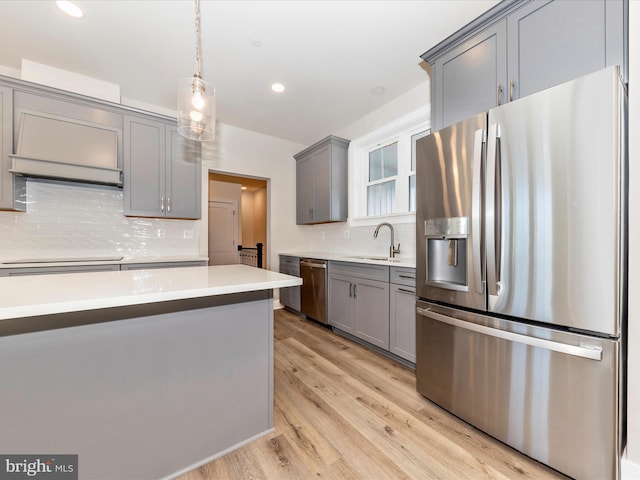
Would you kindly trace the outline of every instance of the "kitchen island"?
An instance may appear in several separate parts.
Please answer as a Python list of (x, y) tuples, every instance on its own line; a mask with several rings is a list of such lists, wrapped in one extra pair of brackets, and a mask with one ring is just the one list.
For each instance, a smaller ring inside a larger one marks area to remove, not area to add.
[(301, 279), (243, 265), (63, 274), (7, 278), (0, 278), (0, 415), (0, 451), (4, 454), (78, 454), (79, 478), (164, 478), (188, 471), (273, 430), (273, 308), (272, 289), (300, 285)]

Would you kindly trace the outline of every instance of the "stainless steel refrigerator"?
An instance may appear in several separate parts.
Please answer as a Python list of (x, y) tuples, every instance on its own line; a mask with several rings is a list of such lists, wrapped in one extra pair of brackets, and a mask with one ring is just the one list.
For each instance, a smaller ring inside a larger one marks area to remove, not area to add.
[(424, 396), (483, 431), (571, 477), (602, 479), (619, 477), (619, 458), (623, 443), (623, 331), (625, 323), (626, 271), (626, 176), (624, 140), (625, 87), (620, 81), (618, 68), (609, 68), (509, 103), (422, 138), (417, 143), (417, 388)]

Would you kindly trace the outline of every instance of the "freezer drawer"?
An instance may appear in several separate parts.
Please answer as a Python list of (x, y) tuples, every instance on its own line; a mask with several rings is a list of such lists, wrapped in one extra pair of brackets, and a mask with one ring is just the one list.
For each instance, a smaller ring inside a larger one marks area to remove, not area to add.
[(568, 333), (484, 316), (418, 301), (417, 306), (417, 389), (426, 397), (467, 422), (528, 455), (574, 478), (587, 479), (617, 478), (619, 466), (619, 341)]

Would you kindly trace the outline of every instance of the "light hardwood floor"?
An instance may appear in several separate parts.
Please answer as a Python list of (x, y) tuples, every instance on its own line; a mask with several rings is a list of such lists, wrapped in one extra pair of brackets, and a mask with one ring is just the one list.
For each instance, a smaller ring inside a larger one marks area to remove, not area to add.
[(284, 310), (277, 310), (274, 319), (275, 341), (275, 403), (274, 420), (275, 432), (182, 476), (179, 480), (294, 479), (337, 479), (559, 479), (564, 477), (467, 425), (433, 404), (416, 392), (414, 372), (400, 364)]

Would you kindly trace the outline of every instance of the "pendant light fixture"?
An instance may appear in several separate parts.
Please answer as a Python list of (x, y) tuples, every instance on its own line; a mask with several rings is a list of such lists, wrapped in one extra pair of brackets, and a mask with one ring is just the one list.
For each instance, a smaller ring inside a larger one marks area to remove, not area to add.
[(195, 0), (195, 21), (196, 43), (195, 72), (192, 77), (178, 79), (178, 131), (180, 135), (198, 141), (204, 141), (213, 140), (215, 135), (216, 108), (215, 101), (215, 90), (213, 86), (203, 80), (201, 74), (201, 61), (200, 48), (201, 44), (200, 33), (200, 0)]

